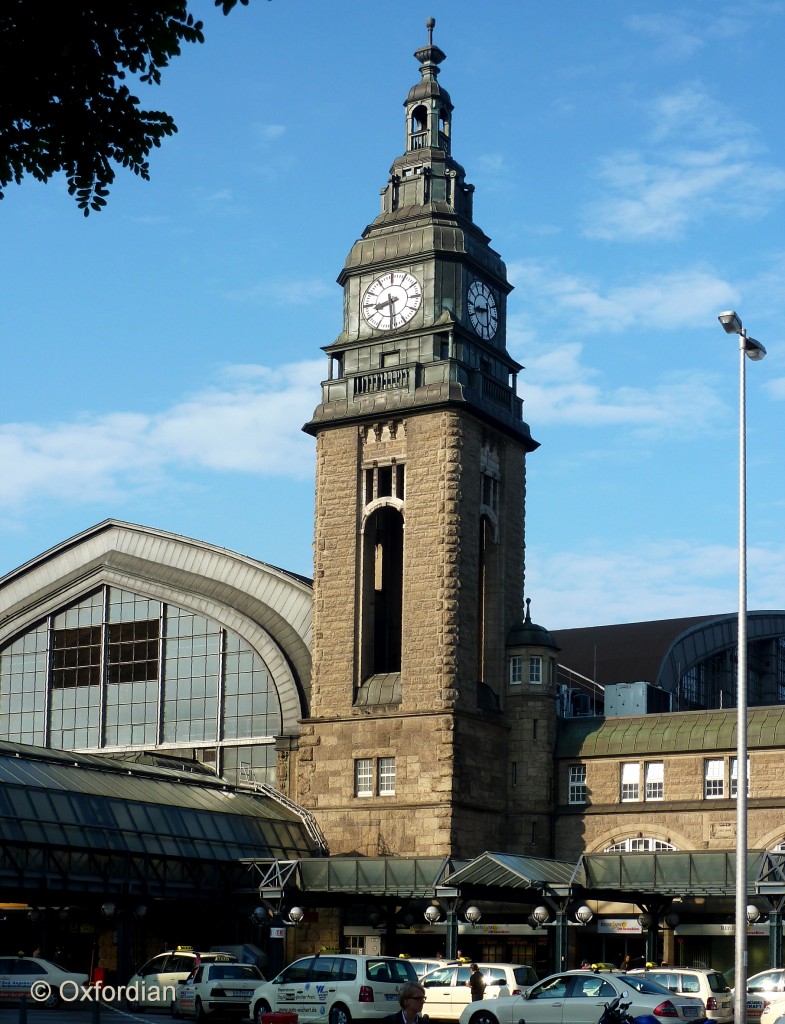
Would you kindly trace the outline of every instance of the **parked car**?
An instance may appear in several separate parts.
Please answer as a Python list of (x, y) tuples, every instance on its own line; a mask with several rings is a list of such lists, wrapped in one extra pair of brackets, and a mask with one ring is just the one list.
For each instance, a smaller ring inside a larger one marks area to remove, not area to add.
[[(15, 956), (0, 957), (0, 1002), (19, 1000), (22, 996), (29, 997), (33, 1005), (50, 1008), (57, 1007), (64, 995), (68, 1001), (77, 997), (81, 989), (88, 984), (89, 979), (88, 975), (71, 971), (49, 961), (37, 957)], [(61, 989), (64, 983), (68, 983), (62, 994)]]
[(785, 1024), (785, 994), (770, 1002), (766, 1002), (759, 1019), (761, 1024)]
[(384, 1017), (399, 1010), (398, 993), (403, 983), (418, 983), (417, 975), (409, 959), (388, 957), (339, 954), (320, 954), (295, 960), (275, 978), (256, 987), (248, 1004), (248, 1013), (254, 1024), (261, 1024), (262, 1015), (271, 1012), (291, 1011), (297, 1014), (300, 1021), (327, 1021), (331, 1024), (349, 1024), (354, 1019)]
[(148, 1007), (169, 1008), (177, 997), (177, 984), (191, 976), (200, 963), (216, 962), (221, 963), (236, 963), (234, 955), (224, 952), (200, 952), (189, 946), (180, 946), (174, 949), (157, 955), (145, 964), (131, 977), (126, 988), (126, 1005), (132, 1010)]
[(607, 1003), (618, 996), (625, 995), (631, 1016), (650, 1014), (670, 1024), (680, 1021), (695, 1022), (703, 1020), (704, 1007), (701, 998), (678, 995), (643, 976), (586, 970), (577, 970), (550, 975), (519, 996), (506, 996), (469, 1003), (460, 1015), (460, 1024), (516, 1024), (523, 1019), (528, 1024), (596, 1024)]
[(702, 999), (705, 1009), (705, 1017), (709, 1020), (726, 1024), (734, 1019), (734, 1006), (733, 995), (722, 972), (701, 968), (658, 967), (633, 970), (626, 972), (631, 975), (642, 974), (666, 987), (672, 992), (684, 995), (697, 995)]
[(747, 980), (747, 1018), (748, 1024), (758, 1024), (771, 1005), (785, 998), (785, 968), (773, 968), (750, 976)]
[(435, 958), (412, 958), (406, 957), (414, 968), (418, 978), (422, 978), (425, 974), (439, 967), (449, 966), (449, 965), (462, 963), (463, 961), (453, 959)]
[[(470, 970), (468, 963), (458, 963), (437, 968), (422, 976), (420, 982), (426, 990), (427, 1005), (426, 1010), (429, 1016), (441, 1020), (457, 1021), (466, 1005), (471, 1002), (471, 990), (469, 986)], [(478, 963), (478, 967), (485, 978), (486, 986), (484, 995), (486, 999), (498, 998), (503, 995), (520, 995), (539, 980), (533, 967), (523, 965)]]
[(187, 979), (177, 984), (176, 995), (171, 1007), (172, 1017), (193, 1017), (196, 1022), (202, 1022), (208, 1017), (246, 1017), (249, 999), (258, 985), (265, 980), (256, 965), (221, 962), (201, 963)]

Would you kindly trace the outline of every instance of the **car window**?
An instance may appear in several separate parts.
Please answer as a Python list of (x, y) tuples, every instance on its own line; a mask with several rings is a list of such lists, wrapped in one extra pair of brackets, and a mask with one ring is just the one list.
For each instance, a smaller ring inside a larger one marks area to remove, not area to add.
[(681, 993), (691, 994), (700, 993), (701, 989), (700, 978), (693, 975), (680, 975), (681, 985)]
[(496, 985), (501, 985), (506, 983), (506, 973), (503, 967), (482, 967), (480, 969), (484, 976), (487, 984)]
[(12, 958), (0, 958), (0, 974), (7, 974), (11, 973), (12, 969)]
[(170, 958), (166, 966), (166, 973), (174, 972), (190, 974), (194, 967), (197, 961), (194, 957), (180, 954), (173, 954)]
[(157, 973), (161, 973), (163, 965), (167, 959), (167, 955), (160, 955), (149, 961), (140, 968), (138, 972), (139, 976), (146, 977)]
[[(457, 968), (457, 977), (454, 983), (460, 985), (468, 985), (471, 976), (471, 972), (468, 966), (466, 966)], [(480, 973), (485, 973), (482, 969)]]
[(668, 994), (672, 991), (649, 976), (633, 975), (619, 975), (617, 980), (625, 987), (630, 987), (643, 994), (657, 995), (658, 994)]
[(203, 965), (199, 965), (193, 973), (193, 974), (190, 978), (194, 983), (198, 983), (202, 981), (205, 972), (205, 968)]
[(275, 980), (276, 983), (283, 984), (288, 984), (301, 982), (308, 980), (311, 967), (315, 958), (311, 957), (296, 961), (283, 971)]
[(718, 972), (712, 972), (706, 975), (710, 991), (714, 993), (725, 993), (728, 989), (727, 981), (722, 973)]
[(357, 976), (357, 961), (353, 958), (342, 957), (337, 960), (336, 965), (339, 972), (339, 980), (356, 980)]
[(452, 984), (455, 973), (455, 968), (437, 968), (426, 975), (422, 980), (424, 987), (443, 986)]
[(30, 960), (20, 959), (14, 962), (14, 973), (18, 975), (47, 975), (46, 968), (42, 965)]
[(409, 961), (403, 960), (396, 960), (389, 964), (392, 978), (395, 983), (401, 984), (409, 982), (418, 982), (417, 974)]
[(748, 984), (748, 991), (754, 992), (765, 991), (775, 991), (779, 989), (780, 985), (780, 979), (779, 972), (769, 972), (751, 980)]
[(341, 975), (341, 963), (340, 959), (333, 956), (318, 956), (314, 958), (309, 978), (310, 981), (319, 982), (326, 982), (340, 979)]
[(615, 998), (616, 992), (612, 985), (598, 976), (592, 977), (583, 977), (578, 979), (573, 989), (572, 996), (578, 998), (584, 997), (593, 998)]
[(648, 977), (652, 980), (664, 986), (673, 992), (679, 992), (679, 978), (675, 973), (664, 971), (657, 972), (648, 972)]
[(515, 980), (518, 984), (527, 986), (535, 984), (538, 980), (536, 973), (530, 966), (521, 966), (514, 969), (514, 974)]
[(551, 999), (562, 998), (566, 995), (568, 986), (566, 978), (560, 976), (549, 980), (534, 988), (530, 993), (530, 997), (534, 999)]

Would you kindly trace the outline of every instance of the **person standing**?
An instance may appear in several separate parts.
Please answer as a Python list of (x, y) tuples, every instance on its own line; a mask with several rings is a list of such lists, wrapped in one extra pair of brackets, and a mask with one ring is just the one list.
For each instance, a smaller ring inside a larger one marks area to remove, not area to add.
[(485, 979), (483, 974), (479, 969), (477, 963), (470, 963), (470, 973), (469, 984), (471, 991), (471, 1000), (476, 1001), (480, 1000), (484, 997), (484, 993), (486, 985)]

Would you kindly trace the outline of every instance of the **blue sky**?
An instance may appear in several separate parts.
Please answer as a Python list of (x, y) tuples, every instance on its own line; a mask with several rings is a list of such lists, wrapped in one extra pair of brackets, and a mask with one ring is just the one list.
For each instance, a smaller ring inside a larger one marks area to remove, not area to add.
[(785, 144), (783, 131), (785, 2), (709, 0), (433, 0), (421, 5), (362, 0), (257, 0), (225, 17), (206, 0), (192, 8), (205, 21), (206, 42), (175, 59), (159, 89), (139, 86), (145, 107), (170, 111), (181, 130), (152, 155), (150, 184), (121, 172), (105, 212), (85, 220), (59, 181), (10, 187), (1, 205), (3, 401), (0, 411), (0, 575), (107, 517), (131, 521), (198, 538), (310, 576), (312, 562), (314, 441), (299, 431), (318, 401), (327, 361), (321, 351), (341, 330), (342, 292), (334, 281), (353, 242), (379, 211), (379, 192), (404, 144), (403, 98), (420, 76), (412, 52), (426, 41), (425, 18), (437, 17), (434, 40), (447, 54), (440, 79), (454, 102), (453, 151), (475, 187), (475, 218), (506, 261), (512, 284), (508, 348), (526, 368), (518, 380), (527, 420), (542, 446), (528, 460), (527, 589), (534, 619), (549, 629), (731, 611), (737, 608), (739, 359), (736, 339), (723, 333), (716, 314), (734, 307), (769, 355), (747, 369), (749, 607), (785, 608), (785, 429)]

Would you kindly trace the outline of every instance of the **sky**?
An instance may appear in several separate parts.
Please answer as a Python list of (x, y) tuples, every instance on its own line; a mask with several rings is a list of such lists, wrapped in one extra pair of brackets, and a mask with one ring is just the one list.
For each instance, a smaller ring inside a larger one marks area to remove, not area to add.
[(763, 362), (746, 362), (748, 607), (785, 609), (785, 135), (783, 131), (785, 0), (432, 0), (394, 4), (377, 0), (255, 0), (225, 16), (207, 0), (189, 5), (204, 22), (205, 44), (186, 47), (164, 72), (161, 87), (137, 86), (144, 107), (171, 112), (180, 131), (152, 153), (150, 183), (120, 170), (105, 211), (84, 219), (60, 179), (9, 186), (0, 208), (2, 395), (0, 413), (0, 576), (109, 517), (203, 540), (308, 576), (312, 573), (315, 441), (300, 430), (319, 402), (328, 346), (342, 330), (342, 291), (335, 280), (353, 243), (376, 214), (391, 162), (404, 151), (404, 98), (420, 76), (413, 52), (427, 41), (425, 18), (436, 17), (434, 42), (448, 54), (439, 79), (453, 100), (453, 153), (475, 186), (474, 217), (508, 265), (508, 350), (525, 368), (518, 378), (525, 418), (540, 445), (527, 462), (526, 589), (533, 620), (551, 630), (738, 610), (740, 377), (738, 338), (724, 334), (717, 313), (731, 308), (769, 352)]

